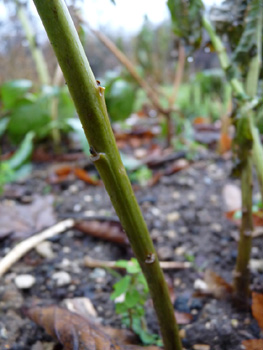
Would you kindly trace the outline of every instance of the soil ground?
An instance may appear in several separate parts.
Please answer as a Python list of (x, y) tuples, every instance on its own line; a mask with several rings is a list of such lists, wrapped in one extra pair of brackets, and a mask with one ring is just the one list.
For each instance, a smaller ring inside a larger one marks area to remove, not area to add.
[[(164, 272), (176, 296), (174, 304), (176, 311), (192, 314), (192, 321), (180, 326), (184, 349), (242, 350), (242, 340), (260, 338), (260, 330), (249, 310), (241, 311), (235, 308), (227, 298), (201, 297), (194, 295), (197, 282), (203, 279), (205, 270), (209, 268), (231, 283), (237, 252), (237, 241), (238, 229), (235, 224), (226, 219), (222, 191), (225, 184), (235, 182), (229, 178), (231, 162), (209, 153), (203, 159), (195, 162), (186, 169), (170, 176), (163, 176), (155, 187), (142, 187), (136, 190), (136, 194), (155, 244), (160, 260), (171, 261), (182, 261), (191, 260), (193, 264), (192, 268)], [(84, 266), (85, 256), (103, 260), (129, 259), (133, 256), (130, 248), (94, 238), (74, 229), (65, 232), (49, 240), (54, 256), (43, 258), (34, 250), (30, 251), (1, 278), (0, 295), (0, 349), (22, 350), (59, 349), (58, 345), (38, 326), (23, 315), (23, 308), (37, 303), (45, 305), (50, 304), (60, 305), (67, 298), (86, 297), (90, 299), (102, 324), (114, 327), (121, 327), (120, 317), (114, 312), (114, 302), (109, 299), (116, 279), (108, 272), (100, 268), (91, 269)], [(79, 217), (97, 215), (116, 216), (104, 188), (88, 185), (80, 180), (51, 186), (48, 191), (55, 197), (54, 205), (57, 221), (67, 217)], [(30, 203), (30, 196), (40, 195), (44, 198), (47, 187), (45, 176), (41, 176), (41, 170), (37, 169), (24, 183), (12, 185), (23, 189)], [(15, 282), (15, 277), (22, 274), (28, 274), (34, 277), (36, 282), (30, 289), (17, 289)], [(14, 236), (10, 235), (1, 240), (0, 255), (2, 258), (17, 242)], [(263, 273), (251, 272), (251, 286), (254, 291), (263, 292)], [(261, 237), (253, 240), (252, 259), (260, 259), (263, 246)], [(64, 271), (70, 276), (70, 282), (58, 286), (54, 273)], [(147, 309), (147, 319), (153, 332), (158, 331), (156, 319), (148, 304)], [(3, 195), (2, 202), (9, 200)], [(197, 345), (208, 345), (199, 349)]]

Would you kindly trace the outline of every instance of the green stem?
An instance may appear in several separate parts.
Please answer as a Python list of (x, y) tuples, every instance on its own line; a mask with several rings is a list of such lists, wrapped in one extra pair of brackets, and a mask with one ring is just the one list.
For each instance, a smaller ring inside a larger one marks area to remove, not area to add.
[(164, 344), (166, 350), (181, 350), (181, 345), (178, 330), (167, 286), (151, 239), (145, 222), (137, 202), (119, 154), (107, 113), (104, 97), (104, 88), (99, 85), (95, 79), (73, 23), (66, 6), (63, 0), (33, 0), (52, 44), (65, 78), (91, 148), (91, 157), (98, 170), (113, 204), (131, 244), (132, 248), (146, 278), (159, 321)]
[[(257, 6), (257, 41), (257, 54), (251, 59), (247, 76), (246, 81), (246, 92), (248, 96), (253, 97), (257, 95), (258, 86), (258, 82), (262, 61), (261, 57), (262, 53), (262, 38), (263, 16), (263, 8), (261, 3), (259, 1), (259, 6)], [(250, 126), (253, 139), (253, 144), (252, 155), (256, 170), (260, 188), (262, 201), (263, 203), (263, 149), (258, 129), (255, 124), (254, 119), (252, 114), (252, 118), (250, 121)]]
[[(219, 60), (222, 68), (225, 72), (228, 77), (228, 71), (230, 68), (230, 62), (225, 47), (220, 38), (216, 33), (212, 25), (208, 19), (204, 17), (203, 16), (202, 21), (203, 25), (210, 37), (212, 43), (218, 55)], [(245, 94), (244, 89), (242, 84), (239, 80), (234, 77), (229, 78), (229, 82), (235, 94), (239, 96), (241, 98), (245, 98)]]
[(50, 83), (50, 79), (47, 66), (42, 52), (38, 46), (36, 40), (32, 27), (24, 9), (23, 5), (21, 5), (18, 1), (16, 2), (17, 6), (17, 14), (22, 26), (29, 45), (32, 56), (35, 63), (39, 79), (42, 85), (47, 85)]
[(234, 273), (234, 293), (238, 300), (243, 301), (247, 301), (249, 294), (249, 277), (250, 275), (248, 266), (250, 257), (252, 240), (253, 223), (252, 214), (252, 191), (253, 187), (252, 172), (252, 164), (251, 157), (248, 156), (245, 164), (242, 170), (241, 180), (242, 198), (242, 221), (241, 225), (239, 242), (238, 247), (238, 253), (236, 265)]

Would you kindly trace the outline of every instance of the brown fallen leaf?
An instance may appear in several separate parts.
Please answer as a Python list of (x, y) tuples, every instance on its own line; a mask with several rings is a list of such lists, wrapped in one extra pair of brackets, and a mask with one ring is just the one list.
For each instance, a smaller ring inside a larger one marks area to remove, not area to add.
[(82, 232), (101, 239), (112, 242), (124, 245), (128, 245), (128, 240), (120, 224), (120, 223), (113, 222), (107, 221), (103, 222), (92, 220), (94, 221), (80, 221), (76, 223), (75, 228)]
[(41, 307), (36, 306), (31, 308), (26, 311), (26, 315), (32, 320), (40, 326), (44, 328), (47, 333), (59, 341), (63, 345), (65, 350), (144, 350), (160, 350), (160, 348), (154, 346), (152, 347), (142, 347), (134, 345), (127, 345), (119, 344), (116, 340), (105, 333), (101, 327), (92, 323), (88, 319), (64, 309), (55, 306)]
[(245, 348), (245, 350), (262, 350), (263, 348), (263, 339), (252, 339), (250, 340), (246, 340), (242, 341), (242, 344)]
[(175, 315), (177, 323), (180, 325), (185, 325), (191, 323), (191, 322), (193, 319), (193, 315), (189, 313), (175, 311)]
[(208, 287), (208, 291), (216, 297), (218, 298), (222, 298), (227, 297), (231, 295), (233, 291), (233, 287), (228, 283), (220, 276), (211, 270), (206, 270), (205, 273), (204, 281), (205, 281)]
[(75, 168), (74, 171), (75, 176), (79, 178), (81, 180), (87, 183), (92, 185), (97, 186), (101, 185), (101, 181), (99, 180), (94, 179), (83, 169), (79, 168)]
[(33, 233), (41, 230), (46, 227), (53, 225), (56, 221), (54, 212), (53, 207), (53, 200), (54, 200), (52, 195), (48, 195), (46, 196), (35, 196), (31, 204), (18, 204), (13, 201), (3, 201), (0, 205), (0, 213), (1, 231), (1, 235), (4, 236), (6, 231), (9, 234), (13, 234), (12, 238), (24, 238), (29, 236)]
[[(252, 292), (252, 312), (253, 316), (257, 321), (259, 326), (263, 331), (263, 294), (254, 292)], [(263, 350), (263, 347), (262, 348)]]

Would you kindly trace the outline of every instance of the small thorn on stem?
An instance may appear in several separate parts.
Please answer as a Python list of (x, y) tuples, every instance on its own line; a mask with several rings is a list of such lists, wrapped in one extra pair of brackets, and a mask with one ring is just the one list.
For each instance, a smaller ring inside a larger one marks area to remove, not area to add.
[(145, 262), (146, 264), (150, 264), (154, 263), (155, 259), (155, 254), (154, 253), (151, 253), (147, 254), (147, 256)]

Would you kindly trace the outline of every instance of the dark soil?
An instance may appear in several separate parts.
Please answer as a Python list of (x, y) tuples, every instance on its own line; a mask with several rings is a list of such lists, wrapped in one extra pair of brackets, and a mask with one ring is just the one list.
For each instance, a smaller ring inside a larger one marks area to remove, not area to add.
[[(206, 344), (210, 350), (242, 350), (242, 340), (260, 338), (260, 330), (249, 310), (241, 311), (233, 306), (228, 298), (203, 297), (194, 295), (194, 285), (198, 279), (203, 279), (205, 269), (210, 268), (231, 284), (237, 252), (237, 243), (238, 227), (224, 217), (225, 206), (222, 196), (222, 189), (225, 184), (234, 181), (229, 179), (230, 163), (216, 156), (210, 156), (205, 159), (194, 163), (188, 168), (170, 176), (162, 177), (157, 186), (137, 189), (136, 194), (155, 244), (160, 260), (173, 261), (193, 260), (193, 267), (188, 269), (165, 272), (167, 278), (174, 289), (176, 300), (174, 305), (177, 311), (193, 314), (193, 320), (188, 324), (180, 326), (184, 347), (188, 350), (197, 349), (196, 344)], [(23, 315), (23, 307), (38, 304), (53, 304), (60, 305), (65, 298), (88, 297), (94, 306), (102, 324), (120, 328), (120, 317), (114, 313), (114, 304), (109, 297), (116, 279), (109, 273), (101, 268), (91, 269), (84, 266), (83, 259), (87, 256), (103, 260), (129, 259), (132, 255), (130, 248), (93, 238), (75, 230), (69, 230), (49, 240), (55, 257), (43, 259), (34, 249), (10, 269), (1, 279), (0, 294), (0, 349), (24, 350), (55, 349), (55, 342), (39, 327)], [(55, 197), (55, 209), (58, 221), (62, 218), (75, 216), (80, 217), (96, 215), (114, 216), (115, 214), (104, 188), (88, 185), (79, 180), (51, 186), (50, 191)], [(30, 193), (42, 195), (47, 191), (47, 183), (39, 168), (25, 183), (15, 185), (26, 189)], [(25, 273), (35, 277), (36, 282), (31, 288), (24, 290), (18, 289), (14, 282), (16, 276)], [(259, 292), (263, 291), (263, 275), (258, 272), (251, 272), (251, 288)], [(52, 276), (59, 271), (67, 272), (71, 278), (70, 283), (57, 287), (57, 282)], [(0, 256), (3, 257), (16, 242), (10, 235), (1, 241)], [(252, 258), (260, 259), (263, 246), (261, 237), (253, 240)], [(153, 331), (157, 331), (157, 325), (153, 311), (147, 311), (149, 324)]]

